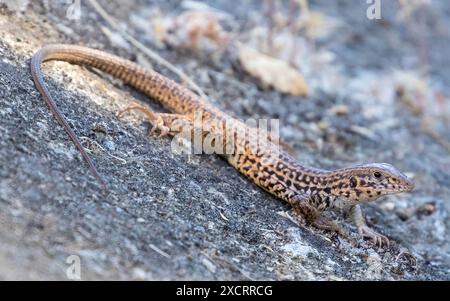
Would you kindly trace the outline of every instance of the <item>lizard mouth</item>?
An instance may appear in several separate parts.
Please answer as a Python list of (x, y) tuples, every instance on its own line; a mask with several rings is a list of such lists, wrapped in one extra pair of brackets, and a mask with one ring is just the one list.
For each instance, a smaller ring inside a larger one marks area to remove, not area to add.
[(413, 190), (414, 190), (415, 186), (414, 182), (409, 179), (407, 179), (400, 185), (393, 185), (390, 187), (384, 189), (385, 194), (395, 194), (405, 192), (409, 192)]
[(413, 190), (414, 190), (415, 186), (415, 183), (411, 180), (408, 179), (406, 182), (406, 183), (401, 189), (400, 187), (401, 192), (409, 192)]
[(396, 194), (404, 192), (409, 192), (413, 190), (414, 188), (414, 184), (403, 187), (390, 189), (385, 190), (386, 194)]

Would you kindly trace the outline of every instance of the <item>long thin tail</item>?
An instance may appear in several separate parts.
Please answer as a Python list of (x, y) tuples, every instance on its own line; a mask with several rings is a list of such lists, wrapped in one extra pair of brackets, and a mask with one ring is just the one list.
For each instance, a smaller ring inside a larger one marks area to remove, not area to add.
[(81, 143), (78, 137), (68, 123), (62, 113), (57, 106), (48, 89), (43, 78), (41, 70), (41, 64), (45, 61), (52, 59), (58, 53), (56, 48), (50, 46), (42, 48), (32, 57), (31, 64), (31, 71), (34, 82), (41, 95), (60, 124), (61, 124), (68, 135), (77, 148), (88, 165), (90, 170), (102, 185), (105, 189), (106, 185), (105, 182), (98, 172), (93, 162)]
[(182, 114), (193, 114), (197, 107), (201, 107), (203, 111), (207, 111), (216, 116), (224, 115), (208, 102), (200, 98), (190, 90), (184, 87), (154, 71), (147, 70), (140, 66), (130, 61), (102, 51), (81, 46), (71, 45), (57, 44), (43, 47), (32, 57), (31, 64), (31, 73), (36, 86), (43, 98), (78, 150), (79, 150), (94, 176), (104, 185), (104, 181), (100, 176), (90, 157), (81, 144), (77, 136), (69, 125), (53, 99), (44, 81), (41, 70), (41, 64), (46, 61), (54, 60), (58, 60), (81, 65), (87, 65), (108, 73), (158, 101), (171, 112)]

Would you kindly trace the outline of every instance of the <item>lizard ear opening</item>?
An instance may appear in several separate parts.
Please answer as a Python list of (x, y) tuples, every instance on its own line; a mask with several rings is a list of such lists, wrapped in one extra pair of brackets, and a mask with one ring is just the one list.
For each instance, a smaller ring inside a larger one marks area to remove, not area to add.
[(357, 180), (355, 176), (351, 176), (349, 180), (350, 184), (349, 184), (351, 188), (355, 188), (357, 185)]

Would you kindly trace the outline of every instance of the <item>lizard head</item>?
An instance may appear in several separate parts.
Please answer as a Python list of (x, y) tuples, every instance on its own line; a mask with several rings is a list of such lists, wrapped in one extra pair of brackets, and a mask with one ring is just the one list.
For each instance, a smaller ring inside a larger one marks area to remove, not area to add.
[(391, 165), (386, 163), (373, 163), (369, 164), (358, 165), (340, 170), (334, 171), (339, 175), (339, 179), (335, 185), (333, 185), (333, 194), (353, 203), (370, 202), (384, 195), (393, 194), (410, 191), (414, 190), (414, 182), (405, 175)]

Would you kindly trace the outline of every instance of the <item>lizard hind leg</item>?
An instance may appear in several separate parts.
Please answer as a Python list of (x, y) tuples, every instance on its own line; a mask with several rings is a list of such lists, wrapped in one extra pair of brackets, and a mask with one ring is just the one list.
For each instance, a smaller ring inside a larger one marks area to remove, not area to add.
[(165, 113), (156, 112), (149, 108), (138, 103), (134, 102), (133, 103), (117, 113), (118, 118), (122, 117), (125, 113), (137, 110), (144, 114), (146, 118), (152, 125), (152, 129), (150, 130), (150, 134), (153, 134), (159, 131), (158, 137), (163, 137), (167, 135), (174, 135), (180, 131), (180, 127), (176, 127), (177, 129), (176, 131), (173, 126), (175, 122), (181, 121), (183, 124), (188, 125), (191, 123), (187, 117), (181, 114)]

